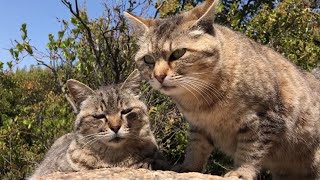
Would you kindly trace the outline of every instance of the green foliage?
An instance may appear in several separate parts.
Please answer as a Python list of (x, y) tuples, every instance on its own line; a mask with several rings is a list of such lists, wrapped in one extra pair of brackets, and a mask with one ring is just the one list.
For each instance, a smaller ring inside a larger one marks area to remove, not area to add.
[(1, 179), (24, 179), (28, 173), (30, 173), (34, 166), (43, 158), (44, 154), (51, 145), (54, 139), (67, 132), (70, 132), (73, 122), (74, 116), (69, 106), (66, 102), (64, 98), (54, 86), (47, 86), (51, 84), (52, 76), (51, 72), (40, 68), (35, 69), (32, 68), (28, 71), (24, 70), (18, 70), (14, 73), (7, 73), (1, 72), (0, 81), (0, 96), (1, 98), (0, 105), (0, 171)]
[(318, 24), (320, 21), (320, 15), (308, 8), (305, 8), (305, 4), (299, 0), (285, 0), (276, 9), (271, 9), (267, 6), (263, 6), (256, 16), (249, 21), (244, 32), (249, 36), (264, 44), (267, 44), (272, 47), (277, 51), (283, 54), (298, 65), (305, 69), (311, 69), (320, 64), (320, 45), (315, 43), (320, 41), (320, 28)]
[(157, 92), (150, 91), (152, 87), (146, 86), (143, 91), (146, 96), (146, 101), (149, 108), (149, 114), (150, 118), (151, 126), (155, 135), (160, 148), (165, 155), (169, 159), (174, 163), (181, 162), (183, 159), (184, 150), (185, 150), (187, 142), (187, 135), (188, 125), (183, 119), (175, 106), (173, 102), (171, 102), (169, 98)]
[[(64, 86), (65, 81), (71, 78), (78, 79), (93, 88), (106, 84), (121, 82), (134, 67), (133, 58), (136, 49), (135, 42), (123, 16), (123, 11), (144, 10), (149, 8), (142, 6), (144, 1), (125, 1), (121, 4), (110, 0), (105, 0), (105, 14), (93, 20), (88, 17), (86, 10), (75, 10), (66, 0), (62, 0), (72, 15), (69, 20), (60, 20), (62, 30), (48, 35), (47, 52), (42, 52), (32, 45), (28, 35), (27, 24), (21, 24), (21, 39), (15, 41), (14, 47), (8, 49), (14, 60), (6, 63), (10, 71), (3, 70), (4, 63), (0, 61), (0, 179), (24, 179), (28, 173), (33, 171), (35, 164), (39, 162), (54, 140), (63, 134), (71, 131), (74, 118), (71, 107), (72, 103)], [(268, 0), (222, 0), (216, 19), (217, 23), (225, 25), (243, 33), (261, 43), (269, 46), (281, 53), (303, 68), (308, 69), (320, 65), (320, 57), (319, 4), (313, 1), (286, 0), (282, 1)], [(151, 124), (160, 147), (163, 152), (172, 163), (180, 163), (184, 157), (184, 152), (187, 142), (187, 133), (188, 125), (169, 98), (151, 90), (150, 86), (144, 85), (142, 88), (144, 97), (148, 105)], [(155, 0), (156, 13), (161, 17), (173, 15), (190, 9), (204, 0)], [(211, 155), (207, 168), (207, 173), (222, 174), (232, 168), (232, 160), (217, 151)], [(21, 62), (25, 56), (33, 57), (42, 68), (34, 68), (12, 71), (15, 64)], [(154, 12), (150, 10), (149, 15)]]
[(3, 67), (4, 63), (0, 60), (0, 71), (3, 71)]

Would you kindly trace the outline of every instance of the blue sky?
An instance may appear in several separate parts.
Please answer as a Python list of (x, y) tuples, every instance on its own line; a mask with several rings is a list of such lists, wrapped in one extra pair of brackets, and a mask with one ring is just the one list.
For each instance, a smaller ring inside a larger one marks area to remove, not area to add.
[[(48, 41), (48, 34), (51, 33), (56, 34), (60, 30), (61, 26), (57, 19), (61, 19), (70, 20), (71, 15), (66, 7), (62, 3), (60, 0), (45, 0), (47, 1), (39, 0), (9, 0), (0, 2), (0, 24), (1, 22), (0, 31), (0, 61), (4, 62), (8, 61), (12, 59), (10, 54), (8, 50), (12, 46), (11, 41), (16, 39), (20, 40), (20, 28), (22, 23), (27, 23), (28, 36), (31, 40), (31, 44), (35, 45), (37, 47), (41, 47), (40, 50), (44, 50), (45, 46)], [(102, 14), (103, 10), (103, 7), (100, 0), (87, 0), (86, 5), (90, 18), (95, 18)], [(35, 62), (30, 58), (26, 58), (18, 67), (22, 67), (26, 65), (35, 64)], [(83, 4), (84, 0), (79, 0), (79, 5)], [(72, 2), (74, 0), (69, 0)]]

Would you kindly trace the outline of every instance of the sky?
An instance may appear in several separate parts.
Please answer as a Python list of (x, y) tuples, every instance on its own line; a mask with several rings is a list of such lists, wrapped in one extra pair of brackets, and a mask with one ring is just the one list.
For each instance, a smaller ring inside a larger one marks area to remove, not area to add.
[[(17, 40), (21, 40), (21, 34), (20, 30), (21, 24), (25, 23), (27, 24), (28, 36), (31, 40), (31, 44), (35, 45), (37, 47), (42, 47), (39, 49), (43, 51), (48, 41), (48, 34), (51, 33), (55, 35), (61, 28), (61, 26), (57, 19), (61, 19), (70, 20), (71, 14), (65, 5), (59, 0), (45, 0), (47, 1), (39, 0), (3, 0), (0, 4), (0, 61), (5, 62), (12, 60), (11, 56), (8, 50), (9, 48), (13, 47), (11, 41)], [(103, 13), (103, 7), (100, 0), (87, 0), (86, 5), (88, 12), (89, 17), (93, 19), (97, 17)], [(29, 66), (31, 64), (35, 64), (35, 61), (30, 58), (27, 58), (19, 64), (18, 68), (19, 67)], [(79, 0), (79, 5), (83, 4), (84, 0)], [(74, 0), (69, 0), (72, 2)]]

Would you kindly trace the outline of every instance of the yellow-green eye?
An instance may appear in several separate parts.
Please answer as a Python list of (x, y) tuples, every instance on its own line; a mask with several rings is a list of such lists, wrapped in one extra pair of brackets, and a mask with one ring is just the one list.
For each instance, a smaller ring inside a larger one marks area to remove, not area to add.
[(145, 64), (150, 65), (154, 65), (155, 64), (155, 60), (152, 56), (148, 55), (147, 55), (143, 57), (143, 60)]
[(183, 48), (175, 50), (171, 55), (170, 54), (169, 61), (173, 61), (178, 59), (182, 57), (186, 52), (186, 48)]

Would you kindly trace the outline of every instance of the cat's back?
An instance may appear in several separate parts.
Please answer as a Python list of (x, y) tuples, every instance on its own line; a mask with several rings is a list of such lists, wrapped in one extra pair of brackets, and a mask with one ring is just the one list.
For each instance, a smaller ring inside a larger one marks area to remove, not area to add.
[[(320, 77), (319, 72), (313, 72), (313, 76), (311, 73), (301, 70), (282, 55), (265, 45), (260, 44), (240, 33), (223, 26), (218, 25), (214, 25), (214, 27), (217, 31), (217, 36), (223, 46), (221, 55), (224, 62), (225, 72), (229, 77), (228, 83), (241, 84), (247, 85), (261, 95), (266, 96), (266, 93), (272, 93), (276, 94), (280, 92), (285, 96), (295, 96), (297, 99), (302, 98), (307, 95), (313, 99), (320, 101), (320, 97), (311, 97), (320, 93), (320, 81), (314, 77)], [(230, 87), (233, 89), (240, 89), (236, 87)]]
[(64, 163), (61, 161), (65, 161), (65, 165), (67, 166), (68, 162), (67, 164), (66, 158), (65, 156), (69, 147), (69, 146), (74, 139), (76, 134), (72, 133), (68, 133), (57, 139), (46, 154), (44, 160), (40, 163), (35, 172), (29, 179), (30, 180), (36, 179), (36, 177), (51, 173), (52, 172), (56, 171), (58, 169), (63, 168), (60, 166)]
[[(219, 26), (214, 26), (217, 31), (217, 35), (223, 43), (221, 56), (224, 64), (223, 73), (227, 76), (228, 80), (225, 85), (230, 96), (234, 100), (233, 103), (243, 102), (248, 107), (253, 107), (262, 108), (267, 107), (278, 114), (287, 124), (286, 128), (291, 132), (297, 133), (299, 137), (303, 133), (309, 135), (304, 138), (308, 138), (318, 132), (314, 127), (320, 127), (320, 80), (310, 73), (300, 69), (282, 55), (268, 47), (260, 44), (237, 32), (225, 27)], [(299, 130), (301, 126), (308, 132), (303, 132)]]

